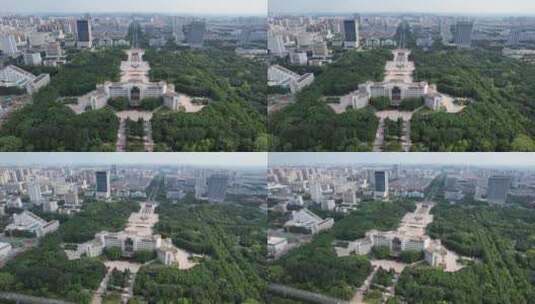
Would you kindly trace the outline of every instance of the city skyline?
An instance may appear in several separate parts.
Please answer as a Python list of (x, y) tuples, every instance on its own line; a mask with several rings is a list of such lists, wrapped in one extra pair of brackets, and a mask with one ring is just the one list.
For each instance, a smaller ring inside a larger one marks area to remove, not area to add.
[(63, 153), (19, 153), (15, 152), (13, 153), (2, 153), (0, 160), (0, 166), (14, 166), (33, 165), (38, 164), (42, 166), (61, 165), (107, 165), (111, 164), (120, 165), (182, 165), (203, 166), (226, 167), (245, 167), (252, 168), (265, 167), (267, 164), (267, 153), (203, 153), (154, 153), (132, 152), (116, 153), (94, 152), (83, 153), (75, 152), (71, 153), (67, 152)]
[(514, 156), (510, 153), (420, 153), (416, 152), (412, 153), (362, 153), (358, 152), (352, 153), (306, 152), (300, 153), (269, 153), (269, 166), (298, 165), (336, 165), (359, 164), (369, 164), (390, 165), (394, 164), (411, 165), (456, 165), (508, 167), (516, 167), (533, 168), (535, 164), (535, 155), (532, 153), (514, 153)]
[(111, 1), (98, 0), (87, 2), (78, 2), (62, 0), (58, 1), (46, 0), (42, 1), (28, 0), (24, 1), (16, 0), (3, 0), (1, 13), (60, 13), (64, 14), (71, 13), (147, 13), (184, 14), (207, 15), (266, 15), (267, 9), (267, 0), (232, 0), (228, 1), (210, 0), (191, 1), (175, 0), (136, 1), (120, 0)]
[(315, 0), (296, 0), (291, 2), (280, 0), (270, 0), (268, 3), (268, 9), (270, 14), (291, 14), (340, 13), (348, 14), (353, 12), (366, 13), (432, 13), (449, 14), (472, 15), (535, 15), (535, 2), (531, 2), (519, 0), (505, 2), (496, 0), (489, 1), (479, 0), (474, 0), (469, 2), (458, 0), (448, 1), (428, 0), (430, 1), (418, 0), (410, 0), (401, 2), (390, 0), (368, 1), (370, 0), (335, 0), (326, 2)]

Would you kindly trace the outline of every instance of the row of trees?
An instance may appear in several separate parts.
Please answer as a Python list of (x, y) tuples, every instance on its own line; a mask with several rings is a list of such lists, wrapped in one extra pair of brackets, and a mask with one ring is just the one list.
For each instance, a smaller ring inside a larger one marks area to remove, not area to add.
[(174, 84), (177, 91), (193, 96), (210, 98), (211, 102), (199, 113), (172, 112), (163, 110), (156, 113), (153, 119), (153, 136), (158, 151), (268, 151), (268, 137), (266, 133), (266, 68), (264, 64), (241, 58), (230, 51), (211, 49), (206, 50), (160, 51), (148, 50), (144, 58), (149, 61), (152, 68), (150, 74), (152, 81), (164, 80)]
[(276, 113), (270, 115), (269, 128), (273, 136), (271, 144), (271, 150), (278, 151), (369, 151), (378, 125), (378, 121), (372, 109), (356, 110), (350, 110), (342, 114), (338, 115), (320, 99), (324, 96), (334, 96), (346, 94), (357, 89), (359, 84), (369, 80), (381, 81), (384, 76), (384, 68), (386, 61), (392, 57), (388, 50), (375, 50), (367, 52), (347, 52), (340, 59), (318, 71), (313, 85), (308, 87), (296, 96), (297, 102)]
[(447, 50), (431, 52), (414, 51), (413, 55), (416, 64), (417, 80), (426, 80), (437, 85), (439, 91), (457, 97), (467, 97), (473, 99), (475, 103), (468, 105), (462, 113), (454, 115), (441, 112), (418, 112), (412, 120), (412, 140), (416, 143), (415, 150), (426, 151), (529, 151), (535, 150), (534, 131), (535, 104), (533, 98), (535, 94), (529, 81), (535, 79), (535, 67), (507, 58), (490, 50), (475, 49), (473, 50)]
[(68, 96), (79, 96), (95, 89), (96, 84), (109, 80), (117, 80), (119, 76), (119, 62), (125, 57), (121, 49), (108, 49), (97, 52), (83, 51), (72, 55), (70, 63), (60, 68), (58, 72), (53, 76), (50, 84), (32, 96), (34, 102), (11, 114), (0, 130), (0, 151), (114, 151), (119, 122), (114, 113), (109, 109), (96, 110), (77, 115), (65, 105), (57, 101), (59, 97)]
[(535, 296), (535, 288), (533, 284), (534, 264), (530, 263), (530, 251), (533, 246), (533, 238), (535, 231), (532, 219), (535, 213), (529, 209), (493, 207), (466, 202), (464, 206), (458, 205), (452, 206), (442, 203), (433, 208), (434, 221), (428, 229), (432, 238), (440, 238), (446, 247), (463, 255), (474, 256), (480, 260), (470, 264), (460, 271), (452, 273), (445, 272), (439, 269), (425, 266), (411, 267), (405, 269), (396, 288), (396, 294), (403, 296), (406, 301), (412, 303), (442, 302), (455, 303), (532, 303)]
[(137, 204), (125, 202), (117, 203), (92, 202), (87, 204), (79, 214), (71, 217), (66, 217), (58, 215), (50, 215), (50, 219), (57, 217), (61, 222), (59, 230), (42, 238), (37, 248), (31, 249), (8, 262), (0, 272), (0, 290), (52, 298), (66, 299), (75, 303), (88, 304), (92, 297), (92, 290), (97, 289), (106, 272), (106, 267), (100, 260), (92, 258), (83, 258), (79, 260), (69, 260), (62, 247), (62, 243), (81, 243), (94, 238), (95, 233), (102, 230), (115, 231), (123, 229), (129, 214), (140, 208)]
[(152, 303), (171, 303), (179, 299), (188, 303), (255, 303), (262, 300), (266, 282), (260, 277), (264, 270), (266, 246), (266, 220), (264, 215), (259, 209), (232, 205), (212, 205), (199, 202), (189, 196), (178, 204), (164, 202), (157, 208), (161, 218), (155, 229), (163, 236), (172, 238), (174, 244), (191, 252), (207, 255), (206, 258), (201, 259), (198, 265), (187, 271), (158, 264), (152, 264), (142, 267), (137, 275), (134, 293)]
[(372, 229), (387, 230), (396, 229), (405, 213), (415, 210), (415, 203), (406, 201), (392, 202), (373, 202), (363, 202), (358, 210), (336, 221), (334, 226), (331, 230), (320, 233), (311, 242), (291, 251), (269, 267), (269, 281), (290, 285), (298, 288), (324, 294), (343, 299), (349, 299), (353, 296), (356, 289), (361, 285), (372, 270), (368, 257), (364, 256), (357, 256), (337, 257), (333, 245), (334, 240), (346, 240), (351, 241), (363, 237), (367, 231)]

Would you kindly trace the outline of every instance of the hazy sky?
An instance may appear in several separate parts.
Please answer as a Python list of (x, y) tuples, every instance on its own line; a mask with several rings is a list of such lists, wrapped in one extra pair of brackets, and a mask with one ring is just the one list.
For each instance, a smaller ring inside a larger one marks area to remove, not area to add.
[(362, 163), (377, 164), (442, 164), (490, 166), (510, 166), (531, 168), (535, 168), (535, 153), (269, 153), (269, 165), (303, 165), (326, 164), (358, 164)]
[(368, 12), (424, 12), (466, 14), (508, 14), (535, 15), (535, 1), (531, 0), (421, 0), (318, 0), (269, 0), (269, 11), (275, 13), (289, 13), (294, 14), (315, 13), (319, 12), (326, 13), (345, 13)]
[(267, 15), (267, 0), (0, 0), (0, 13), (6, 12), (27, 13), (44, 12), (51, 13), (66, 13), (77, 12), (81, 13), (92, 12), (161, 12), (170, 14), (175, 13), (197, 14), (238, 15)]
[(0, 165), (51, 165), (100, 164), (141, 164), (139, 165), (154, 164), (190, 165), (205, 166), (234, 167), (266, 167), (267, 163), (267, 153), (31, 153), (0, 153)]

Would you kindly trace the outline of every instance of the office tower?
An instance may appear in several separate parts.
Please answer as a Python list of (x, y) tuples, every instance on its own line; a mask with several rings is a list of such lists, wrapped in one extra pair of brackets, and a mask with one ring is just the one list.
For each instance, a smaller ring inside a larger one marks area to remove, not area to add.
[(75, 189), (74, 189), (65, 194), (65, 203), (68, 205), (72, 205), (76, 206), (80, 204), (78, 196), (78, 191)]
[(34, 177), (29, 181), (28, 186), (28, 193), (30, 200), (30, 202), (34, 204), (39, 205), (42, 203), (42, 198), (40, 186), (39, 181), (37, 177)]
[(17, 54), (19, 52), (18, 51), (15, 39), (13, 35), (3, 35), (5, 36), (0, 36), (0, 50), (5, 54), (9, 56), (13, 56)]
[(387, 198), (389, 193), (388, 175), (388, 171), (375, 171), (375, 192), (374, 196), (378, 198)]
[(473, 22), (467, 21), (458, 21), (456, 24), (455, 29), (454, 42), (457, 46), (464, 47), (470, 47), (472, 42), (472, 40)]
[(193, 22), (185, 26), (184, 27), (184, 31), (186, 39), (186, 41), (190, 46), (195, 47), (200, 47), (203, 45), (204, 41), (204, 37), (206, 30), (206, 26), (205, 22), (201, 21), (193, 21)]
[(218, 202), (223, 202), (225, 198), (226, 191), (229, 178), (227, 175), (221, 174), (217, 174), (210, 176), (207, 180), (207, 191), (206, 196), (209, 201)]
[(77, 44), (78, 48), (91, 48), (92, 46), (92, 41), (91, 24), (90, 19), (83, 19), (81, 20), (77, 20)]
[(344, 46), (346, 48), (357, 48), (360, 46), (359, 41), (359, 25), (357, 21), (357, 20), (352, 19), (350, 20), (344, 20), (343, 23)]
[(184, 42), (185, 38), (184, 31), (184, 26), (186, 22), (185, 18), (176, 16), (172, 19), (173, 26), (172, 24), (173, 33), (176, 43)]
[(286, 49), (282, 35), (275, 34), (270, 31), (269, 33), (268, 31), (268, 49), (271, 54), (278, 57), (283, 57), (287, 55), (288, 53), (287, 49)]
[(321, 186), (321, 182), (316, 180), (312, 180), (310, 184), (310, 193), (312, 201), (316, 202), (317, 203), (321, 203), (321, 202), (323, 199), (322, 191)]
[(451, 24), (449, 20), (447, 19), (445, 19), (440, 22), (440, 34), (442, 39), (442, 43), (446, 45), (447, 44), (451, 43), (452, 37)]
[(355, 190), (349, 189), (343, 193), (343, 202), (346, 203), (350, 204), (354, 204), (358, 203), (358, 202)]
[(25, 65), (35, 66), (40, 65), (42, 64), (42, 60), (41, 55), (40, 53), (25, 53), (23, 57)]
[(47, 44), (46, 51), (46, 57), (50, 58), (54, 58), (61, 57), (63, 54), (60, 43), (56, 42), (51, 42)]
[(488, 180), (487, 200), (492, 203), (503, 204), (506, 202), (509, 189), (511, 185), (511, 177), (507, 176), (491, 176)]
[(520, 28), (513, 28), (510, 33), (508, 39), (507, 44), (511, 46), (515, 46), (519, 44), (520, 44), (522, 29)]
[(106, 199), (110, 198), (111, 194), (110, 183), (110, 175), (108, 171), (97, 171), (96, 174), (96, 197)]
[(200, 199), (205, 195), (207, 186), (206, 174), (204, 170), (199, 170), (201, 171), (198, 171), (196, 176), (195, 179), (195, 184), (194, 188), (195, 192), (195, 197), (196, 199)]

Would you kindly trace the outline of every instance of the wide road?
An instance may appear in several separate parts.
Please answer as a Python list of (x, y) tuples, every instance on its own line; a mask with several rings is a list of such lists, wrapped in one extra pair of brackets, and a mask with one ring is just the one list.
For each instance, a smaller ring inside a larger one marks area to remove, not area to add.
[(124, 119), (120, 119), (120, 123), (118, 131), (116, 147), (116, 152), (125, 152), (126, 146), (126, 139), (127, 141), (126, 132), (126, 120)]

